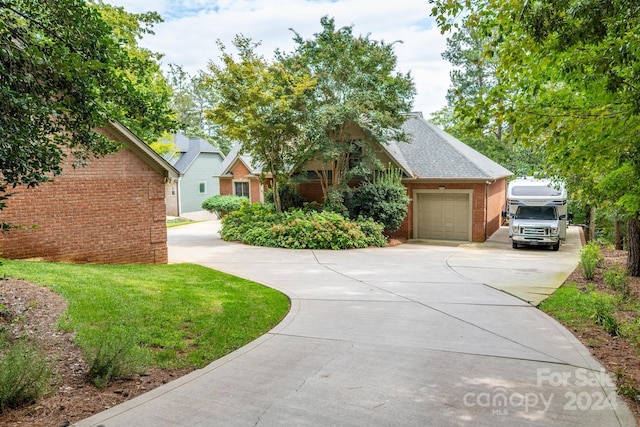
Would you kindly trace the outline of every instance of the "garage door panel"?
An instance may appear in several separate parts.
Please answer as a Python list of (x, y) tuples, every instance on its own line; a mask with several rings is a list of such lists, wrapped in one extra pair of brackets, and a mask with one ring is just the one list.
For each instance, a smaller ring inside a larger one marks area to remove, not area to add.
[(418, 209), (417, 238), (435, 239), (444, 240), (456, 240), (469, 241), (470, 214), (469, 197), (468, 193), (420, 193), (417, 195)]

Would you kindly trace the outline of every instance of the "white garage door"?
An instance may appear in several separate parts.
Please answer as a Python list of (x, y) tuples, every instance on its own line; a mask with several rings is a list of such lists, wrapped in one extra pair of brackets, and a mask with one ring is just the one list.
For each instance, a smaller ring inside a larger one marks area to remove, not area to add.
[(417, 193), (417, 234), (416, 238), (441, 240), (454, 240), (469, 241), (470, 237), (470, 206), (468, 193)]

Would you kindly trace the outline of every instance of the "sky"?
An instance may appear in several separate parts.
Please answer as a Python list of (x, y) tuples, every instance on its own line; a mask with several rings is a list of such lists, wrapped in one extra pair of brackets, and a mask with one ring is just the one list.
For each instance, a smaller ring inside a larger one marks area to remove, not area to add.
[(162, 61), (164, 71), (169, 63), (181, 65), (191, 76), (200, 70), (206, 70), (209, 61), (217, 61), (220, 55), (215, 40), (219, 40), (233, 53), (232, 40), (237, 33), (261, 43), (257, 51), (267, 59), (272, 58), (275, 49), (290, 53), (294, 48), (292, 29), (305, 39), (311, 39), (321, 31), (320, 18), (326, 16), (334, 18), (337, 27), (352, 26), (354, 35), (368, 35), (371, 39), (388, 43), (403, 41), (393, 45), (398, 59), (397, 72), (411, 72), (417, 90), (413, 110), (422, 112), (426, 118), (446, 105), (446, 93), (450, 83), (449, 73), (452, 66), (440, 56), (445, 48), (446, 36), (441, 35), (429, 13), (431, 7), (427, 0), (184, 0), (105, 0), (106, 3), (124, 7), (127, 11), (137, 13), (156, 10), (165, 21), (153, 27), (155, 34), (146, 36), (139, 45), (164, 55)]

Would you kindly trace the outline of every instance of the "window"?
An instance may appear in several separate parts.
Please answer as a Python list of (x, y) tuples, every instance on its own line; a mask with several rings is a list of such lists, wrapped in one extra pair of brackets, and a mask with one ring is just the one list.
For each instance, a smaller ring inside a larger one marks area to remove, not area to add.
[(171, 196), (176, 196), (176, 189), (175, 185), (171, 185)]
[(234, 182), (234, 193), (235, 195), (250, 198), (249, 187), (249, 182), (245, 181), (236, 181), (238, 182)]
[(206, 182), (200, 182), (198, 183), (199, 189), (199, 194), (206, 194)]

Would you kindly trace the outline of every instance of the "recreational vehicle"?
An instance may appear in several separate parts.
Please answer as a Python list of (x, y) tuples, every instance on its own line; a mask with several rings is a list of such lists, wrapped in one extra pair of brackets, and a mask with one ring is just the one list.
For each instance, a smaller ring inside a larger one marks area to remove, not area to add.
[(550, 246), (555, 252), (559, 249), (561, 241), (566, 240), (567, 221), (568, 217), (567, 208), (567, 191), (561, 183), (545, 179), (539, 179), (529, 177), (513, 180), (508, 184), (507, 195), (507, 210), (506, 215), (509, 219), (509, 236), (514, 250), (521, 246)]

